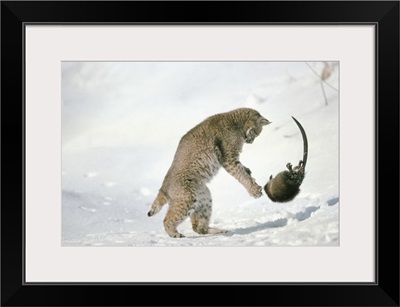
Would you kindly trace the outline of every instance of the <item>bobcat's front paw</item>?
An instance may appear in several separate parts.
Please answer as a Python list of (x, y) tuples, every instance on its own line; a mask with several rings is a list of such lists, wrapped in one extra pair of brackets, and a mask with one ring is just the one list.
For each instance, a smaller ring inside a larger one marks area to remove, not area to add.
[(258, 198), (262, 196), (262, 187), (257, 184), (258, 183), (253, 183), (253, 185), (252, 185), (250, 190), (249, 191), (250, 195), (255, 198)]

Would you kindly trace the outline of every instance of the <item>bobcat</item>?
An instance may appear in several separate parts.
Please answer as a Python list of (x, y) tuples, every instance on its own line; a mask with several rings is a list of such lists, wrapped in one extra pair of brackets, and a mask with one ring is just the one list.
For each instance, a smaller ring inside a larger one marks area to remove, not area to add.
[(186, 133), (181, 139), (175, 154), (172, 164), (165, 177), (161, 188), (147, 215), (152, 216), (159, 212), (164, 204), (169, 203), (169, 208), (164, 220), (164, 226), (168, 236), (176, 238), (181, 238), (185, 236), (177, 231), (177, 226), (190, 216), (193, 230), (200, 234), (213, 234), (227, 232), (224, 230), (209, 227), (212, 208), (212, 201), (210, 192), (206, 185), (216, 174), (221, 166), (242, 184), (253, 197), (257, 198), (262, 195), (262, 189), (251, 176), (251, 171), (238, 160), (244, 143), (252, 143), (257, 136), (261, 133), (263, 126), (268, 125), (269, 121), (263, 117), (255, 110), (248, 108), (240, 108), (232, 111), (211, 116)]

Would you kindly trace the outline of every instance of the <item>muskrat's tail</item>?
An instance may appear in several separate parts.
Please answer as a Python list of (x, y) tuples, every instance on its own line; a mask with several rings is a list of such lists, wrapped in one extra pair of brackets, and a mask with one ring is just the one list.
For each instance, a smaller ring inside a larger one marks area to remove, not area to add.
[(165, 193), (160, 190), (156, 198), (153, 202), (150, 210), (148, 213), (148, 215), (149, 217), (154, 215), (157, 214), (168, 201), (165, 195)]
[(303, 127), (302, 126), (292, 115), (293, 120), (295, 121), (299, 128), (301, 132), (303, 139), (303, 155), (302, 166), (304, 170), (306, 165), (308, 154), (308, 142), (306, 134)]

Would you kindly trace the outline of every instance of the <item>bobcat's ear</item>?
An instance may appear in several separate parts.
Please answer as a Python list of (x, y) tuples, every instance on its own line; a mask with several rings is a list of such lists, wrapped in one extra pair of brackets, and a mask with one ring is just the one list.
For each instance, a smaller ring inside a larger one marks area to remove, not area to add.
[(259, 125), (260, 124), (263, 126), (270, 124), (271, 122), (265, 118), (261, 116), (260, 117), (258, 121), (259, 121)]

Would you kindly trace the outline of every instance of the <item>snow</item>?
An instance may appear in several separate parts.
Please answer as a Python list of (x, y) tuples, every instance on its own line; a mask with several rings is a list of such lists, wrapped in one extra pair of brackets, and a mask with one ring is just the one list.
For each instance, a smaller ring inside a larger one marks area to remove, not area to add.
[[(328, 104), (326, 104), (319, 77), (325, 67), (324, 62), (62, 62), (62, 246), (135, 246), (139, 247), (158, 246), (339, 246), (339, 63), (329, 63), (333, 71), (323, 84)], [(306, 174), (300, 193), (293, 201), (284, 204), (274, 203), (265, 195), (258, 199), (252, 198), (241, 184), (222, 169), (209, 185), (213, 200), (213, 213), (210, 226), (229, 230), (226, 234), (200, 235), (192, 231), (189, 218), (177, 228), (186, 238), (176, 239), (168, 237), (162, 225), (168, 206), (150, 219), (147, 214), (173, 158), (178, 143), (183, 134), (210, 115), (231, 110), (240, 107), (252, 107), (272, 122), (253, 143), (244, 145), (240, 161), (250, 169), (258, 184), (264, 186), (271, 175), (284, 170), (287, 162), (297, 164), (302, 157), (303, 145), (300, 131), (290, 116), (297, 117), (308, 135), (309, 151)]]

